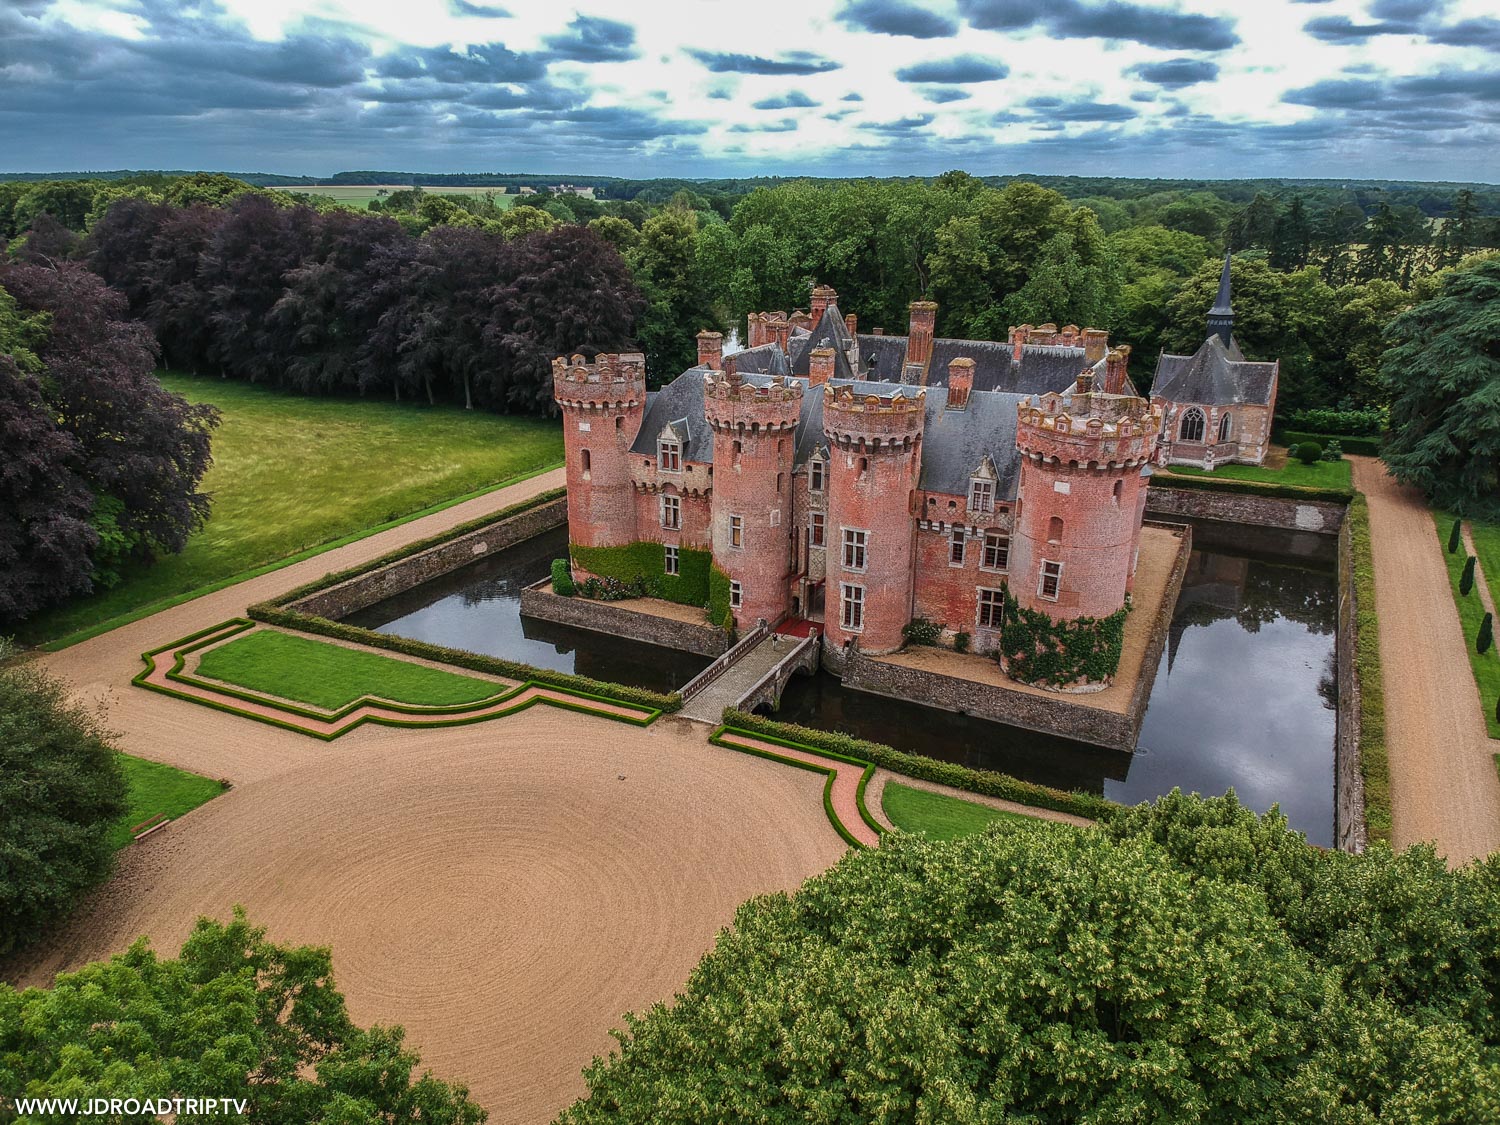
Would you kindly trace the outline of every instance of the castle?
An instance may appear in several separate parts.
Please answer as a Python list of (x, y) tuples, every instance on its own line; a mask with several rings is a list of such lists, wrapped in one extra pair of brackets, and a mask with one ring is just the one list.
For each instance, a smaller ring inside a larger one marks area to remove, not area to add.
[(728, 583), (728, 609), (738, 627), (804, 617), (821, 627), (830, 665), (849, 644), (872, 656), (900, 648), (908, 624), (923, 619), (978, 652), (1000, 651), (1007, 611), (1039, 611), (1058, 623), (1106, 618), (1121, 611), (1133, 586), (1149, 471), (1162, 425), (1162, 409), (1137, 394), (1126, 373), (1129, 347), (1110, 347), (1106, 331), (1049, 325), (1013, 327), (1006, 343), (934, 338), (935, 303), (913, 302), (907, 336), (859, 333), (855, 317), (840, 313), (833, 289), (817, 286), (808, 312), (752, 314), (747, 349), (725, 357), (719, 332), (698, 333), (698, 363), (656, 392), (647, 392), (643, 356), (632, 353), (555, 359), (553, 395), (563, 414), (574, 576), (587, 576), (579, 559), (624, 550), (666, 579), (680, 578), (703, 559)]

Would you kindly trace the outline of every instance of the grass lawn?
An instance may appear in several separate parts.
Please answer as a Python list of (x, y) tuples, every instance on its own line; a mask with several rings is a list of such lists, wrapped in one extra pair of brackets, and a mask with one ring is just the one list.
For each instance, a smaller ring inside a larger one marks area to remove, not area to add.
[(258, 631), (204, 653), (197, 672), (205, 677), (333, 711), (369, 694), (397, 703), (434, 706), (473, 702), (495, 695), (504, 688), (494, 683), (385, 656), (276, 631)]
[(222, 793), (225, 788), (219, 781), (181, 770), (171, 766), (121, 754), (120, 762), (128, 784), (128, 811), (111, 829), (111, 844), (117, 849), (128, 845), (133, 839), (132, 828), (159, 814), (175, 819)]
[(882, 809), (892, 824), (905, 831), (924, 834), (933, 839), (949, 840), (972, 834), (997, 821), (1030, 824), (1039, 823), (1036, 819), (894, 782), (887, 782), (882, 797)]
[(1233, 464), (1216, 468), (1211, 472), (1191, 466), (1171, 466), (1169, 472), (1176, 474), (1256, 481), (1290, 486), (1345, 489), (1352, 488), (1352, 466), (1347, 459), (1331, 462), (1315, 462), (1307, 466), (1292, 458), (1283, 468)]
[(78, 599), (25, 623), (19, 637), (28, 644), (54, 640), (182, 594), (561, 461), (562, 435), (557, 421), (382, 401), (306, 398), (236, 381), (163, 373), (162, 384), (193, 401), (214, 403), (224, 416), (213, 437), (214, 462), (202, 486), (214, 498), (211, 517), (180, 554), (131, 568), (117, 587)]
[[(410, 190), (411, 185), (352, 185), (340, 184), (292, 186), (281, 189), (287, 192), (326, 196), (360, 211), (366, 210), (373, 199), (386, 197), (380, 194), (383, 188), (387, 196), (397, 191)], [(506, 194), (503, 187), (490, 186), (486, 187), (465, 185), (450, 187), (424, 187), (424, 193), (432, 195), (482, 195), (493, 192), (495, 207), (502, 209), (510, 207), (521, 197)]]
[[(1448, 569), (1451, 590), (1459, 613), (1469, 660), (1474, 672), (1490, 737), (1500, 739), (1500, 722), (1496, 721), (1496, 702), (1500, 695), (1500, 645), (1493, 645), (1487, 653), (1480, 655), (1475, 648), (1475, 641), (1484, 610), (1479, 598), (1477, 582), (1467, 597), (1459, 594), (1459, 584), (1466, 557), (1464, 546), (1450, 555), (1446, 548), (1454, 517), (1450, 512), (1434, 511), (1441, 548)], [(1498, 568), (1492, 573), (1500, 575), (1500, 542), (1500, 530), (1491, 525), (1472, 524), (1477, 545), (1481, 552), (1480, 562), (1489, 583), (1492, 597), (1496, 595), (1500, 580), (1492, 577), (1491, 564)]]

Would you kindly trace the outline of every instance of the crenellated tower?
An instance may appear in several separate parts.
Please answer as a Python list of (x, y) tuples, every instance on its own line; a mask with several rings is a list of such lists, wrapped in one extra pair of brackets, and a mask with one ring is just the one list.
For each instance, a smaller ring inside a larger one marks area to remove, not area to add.
[(591, 365), (580, 354), (553, 359), (554, 398), (563, 416), (568, 494), (570, 539), (581, 546), (611, 546), (629, 544), (638, 538), (634, 519), (635, 503), (627, 453), (642, 423), (646, 398), (645, 357), (639, 353), (600, 353)]
[(919, 473), (925, 416), (925, 390), (917, 388), (911, 397), (900, 391), (890, 395), (863, 394), (858, 387), (825, 385), (822, 423), (830, 452), (828, 492), (827, 568), (825, 635), (830, 650), (837, 653), (853, 638), (862, 652), (877, 654), (895, 651), (903, 642), (903, 629), (911, 619), (915, 553), (914, 495)]
[(1095, 388), (1095, 374), (1085, 371), (1068, 392), (1030, 397), (1018, 403), (1016, 442), (1022, 454), (1018, 496), (1010, 553), (1010, 590), (1022, 607), (1044, 611), (1055, 620), (1109, 616), (1122, 608), (1133, 582), (1145, 486), (1140, 470), (1153, 458), (1161, 427), (1161, 410), (1142, 398)]
[(732, 356), (722, 372), (704, 373), (705, 418), (714, 435), (713, 482), (711, 501), (713, 558), (740, 590), (740, 605), (732, 611), (739, 626), (746, 627), (763, 618), (773, 626), (789, 613), (788, 581), (792, 542), (792, 469), (803, 390), (799, 381), (775, 378), (763, 386), (747, 382), (735, 370)]

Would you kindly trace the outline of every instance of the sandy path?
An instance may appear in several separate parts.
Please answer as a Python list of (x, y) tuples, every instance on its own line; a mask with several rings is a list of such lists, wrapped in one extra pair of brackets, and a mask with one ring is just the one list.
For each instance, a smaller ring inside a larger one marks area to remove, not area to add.
[(863, 767), (839, 761), (816, 753), (762, 740), (751, 735), (730, 731), (720, 737), (731, 745), (746, 747), (783, 758), (807, 763), (821, 771), (829, 770), (833, 771), (833, 781), (828, 793), (833, 812), (850, 835), (866, 848), (879, 847), (879, 835), (862, 817), (859, 810), (859, 783), (864, 771)]
[(122, 950), (143, 933), (161, 950), (174, 951), (201, 913), (223, 918), (240, 902), (275, 940), (332, 946), (336, 978), (357, 1022), (403, 1023), (426, 1064), (445, 1077), (467, 1081), (495, 1122), (545, 1122), (583, 1091), (580, 1068), (613, 1045), (607, 1031), (627, 1012), (670, 997), (741, 901), (757, 893), (794, 887), (847, 851), (822, 812), (822, 776), (708, 746), (696, 724), (664, 718), (648, 729), (543, 707), (485, 724), (417, 731), (364, 726), (330, 744), (129, 686), (143, 651), (241, 613), (248, 604), (561, 483), (556, 472), (202, 598), (44, 658), (46, 666), (104, 705), (123, 750), (234, 781), (235, 789), (123, 853), (118, 874), (49, 947), (5, 967), (6, 978), (41, 985), (55, 972)]
[(1488, 737), (1433, 518), (1418, 493), (1393, 481), (1374, 458), (1352, 457), (1355, 485), (1366, 494), (1369, 504), (1392, 794), (1393, 844), (1399, 848), (1421, 841), (1433, 841), (1449, 861), (1456, 864), (1500, 849), (1500, 782), (1493, 757), (1499, 745)]

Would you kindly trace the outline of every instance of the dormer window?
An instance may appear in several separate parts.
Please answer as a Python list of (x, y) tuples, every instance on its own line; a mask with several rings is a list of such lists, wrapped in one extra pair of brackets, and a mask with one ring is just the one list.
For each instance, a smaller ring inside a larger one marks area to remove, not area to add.
[(971, 480), (969, 500), (969, 509), (974, 512), (983, 513), (989, 513), (994, 511), (995, 490), (993, 481), (975, 478)]
[(664, 472), (681, 472), (681, 442), (671, 439), (663, 439), (659, 442), (658, 453), (658, 468)]

